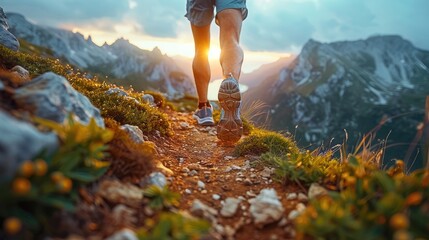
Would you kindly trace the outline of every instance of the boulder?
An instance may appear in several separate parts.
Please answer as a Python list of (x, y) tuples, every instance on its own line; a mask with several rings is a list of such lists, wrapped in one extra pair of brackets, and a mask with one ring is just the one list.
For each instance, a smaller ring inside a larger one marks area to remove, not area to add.
[(22, 67), (22, 66), (17, 65), (15, 66), (11, 69), (12, 72), (16, 74), (22, 79), (30, 79), (30, 76), (29, 71)]
[(2, 45), (12, 50), (17, 51), (18, 51), (19, 47), (19, 43), (15, 36), (11, 33), (8, 30), (9, 27), (7, 23), (7, 19), (5, 13), (4, 13), (2, 8), (0, 6), (0, 45)]
[(67, 118), (70, 113), (74, 113), (78, 121), (82, 123), (89, 123), (91, 118), (95, 118), (96, 123), (101, 127), (104, 127), (104, 121), (100, 113), (99, 109), (93, 106), (87, 97), (76, 91), (64, 77), (48, 72), (34, 79), (16, 90), (15, 93), (14, 98), (19, 108), (29, 110), (39, 117), (52, 120), (61, 123)]
[(118, 94), (120, 96), (128, 96), (128, 95), (124, 90), (117, 88), (110, 88), (110, 89), (105, 92), (105, 93), (109, 95), (114, 94)]
[(58, 147), (58, 141), (57, 136), (53, 133), (42, 133), (37, 128), (30, 124), (16, 119), (5, 112), (0, 110), (0, 157), (0, 182), (12, 178), (22, 162), (33, 158), (45, 150), (49, 153), (55, 151)]
[(126, 124), (124, 125), (123, 125), (119, 128), (127, 132), (133, 141), (137, 143), (143, 143), (144, 141), (144, 136), (142, 130), (137, 126)]
[(277, 221), (281, 219), (283, 215), (284, 209), (281, 202), (279, 200), (275, 190), (273, 189), (263, 189), (257, 197), (249, 200), (250, 205), (250, 213), (253, 218), (256, 225), (260, 227)]
[(222, 217), (233, 217), (236, 213), (241, 200), (236, 198), (228, 197), (225, 201), (220, 213)]
[(97, 195), (107, 200), (113, 204), (123, 204), (130, 207), (135, 208), (140, 206), (143, 200), (143, 189), (128, 183), (124, 183), (117, 180), (105, 180), (100, 183), (98, 188)]
[(328, 192), (325, 188), (321, 186), (317, 183), (312, 183), (308, 191), (308, 199), (314, 199), (328, 194)]
[(145, 94), (142, 96), (142, 100), (147, 103), (151, 106), (156, 106), (155, 99), (153, 96), (154, 95), (149, 94)]
[(142, 181), (141, 186), (146, 187), (146, 186), (155, 185), (161, 188), (165, 187), (167, 184), (167, 179), (165, 175), (163, 173), (159, 172), (154, 172), (152, 173)]

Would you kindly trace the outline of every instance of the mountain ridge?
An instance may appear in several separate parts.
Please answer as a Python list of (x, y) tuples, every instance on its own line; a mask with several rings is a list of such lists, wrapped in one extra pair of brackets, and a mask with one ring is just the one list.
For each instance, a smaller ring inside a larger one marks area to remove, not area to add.
[(333, 138), (340, 140), (344, 138), (344, 128), (348, 131), (349, 141), (354, 145), (363, 134), (368, 133), (387, 117), (389, 121), (383, 123), (383, 127), (378, 133), (381, 138), (388, 136), (391, 143), (400, 143), (405, 145), (402, 150), (395, 151), (396, 157), (404, 155), (416, 132), (415, 128), (423, 119), (423, 112), (426, 93), (424, 89), (429, 89), (429, 51), (416, 48), (408, 41), (397, 35), (388, 36), (373, 36), (365, 40), (322, 43), (311, 39), (304, 46), (301, 52), (290, 65), (284, 67), (276, 75), (275, 79), (266, 79), (267, 84), (248, 92), (250, 98), (260, 98), (271, 106), (272, 129), (281, 130), (296, 131), (302, 140), (303, 145), (313, 144), (318, 146), (324, 142), (329, 142)]
[(157, 48), (151, 51), (141, 49), (131, 43), (123, 38), (120, 38), (110, 45), (106, 44), (99, 46), (94, 43), (90, 36), (86, 39), (82, 34), (56, 28), (36, 25), (26, 20), (24, 16), (16, 13), (6, 13), (9, 21), (10, 30), (16, 37), (21, 38), (30, 43), (51, 49), (55, 57), (63, 59), (72, 64), (94, 73), (110, 76), (113, 82), (127, 87), (131, 85), (138, 90), (151, 89), (166, 93), (169, 98), (179, 98), (187, 94), (191, 95), (195, 95), (195, 90), (191, 78), (183, 72), (171, 58), (166, 55), (162, 55), (161, 51)]

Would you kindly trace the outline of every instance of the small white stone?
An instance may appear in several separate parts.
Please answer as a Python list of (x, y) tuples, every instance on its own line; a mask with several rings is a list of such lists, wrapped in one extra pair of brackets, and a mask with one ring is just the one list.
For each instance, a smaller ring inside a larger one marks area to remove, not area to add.
[(197, 185), (199, 189), (205, 189), (205, 183), (199, 180), (198, 179)]
[(233, 165), (231, 166), (233, 170), (241, 170), (241, 167), (239, 166)]
[(250, 197), (256, 197), (256, 194), (251, 190), (250, 190), (246, 192), (246, 195)]
[(136, 240), (138, 239), (136, 235), (132, 230), (128, 229), (124, 229), (115, 233), (111, 236), (105, 239), (110, 240)]
[(286, 217), (283, 217), (279, 223), (278, 224), (279, 227), (283, 227), (287, 225), (288, 223), (288, 221)]
[(213, 194), (212, 197), (214, 200), (219, 200), (221, 198), (220, 195), (216, 194)]
[(308, 193), (308, 198), (311, 199), (316, 198), (320, 196), (328, 194), (328, 191), (317, 183), (312, 183), (310, 186)]
[(304, 210), (305, 212), (306, 206), (302, 203), (298, 203), (296, 207), (296, 210), (300, 213), (302, 213)]
[(287, 195), (286, 200), (293, 200), (297, 199), (297, 194), (295, 193), (290, 193), (288, 194)]
[(289, 213), (288, 218), (289, 220), (293, 220), (297, 217), (298, 217), (300, 213), (296, 210), (293, 210)]
[(191, 194), (193, 192), (189, 189), (185, 189), (185, 193), (187, 194)]
[(308, 197), (304, 194), (303, 193), (299, 193), (298, 196), (298, 200), (301, 201), (305, 202), (308, 201)]
[(180, 122), (179, 124), (182, 130), (183, 128), (184, 130), (189, 128), (190, 127), (189, 123), (185, 122)]
[(239, 199), (243, 201), (247, 199), (242, 196), (238, 196), (238, 200)]

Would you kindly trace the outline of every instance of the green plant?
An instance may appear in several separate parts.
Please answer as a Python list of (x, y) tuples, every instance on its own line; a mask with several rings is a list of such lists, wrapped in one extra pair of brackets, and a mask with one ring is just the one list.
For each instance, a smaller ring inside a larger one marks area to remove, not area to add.
[[(396, 165), (385, 171), (379, 170), (376, 164), (367, 162), (361, 158), (351, 156), (345, 164), (344, 169), (341, 175), (340, 192), (332, 192), (327, 196), (318, 199), (312, 200), (306, 210), (296, 219), (295, 223), (302, 237), (311, 236), (320, 239), (406, 239), (425, 238), (429, 237), (429, 187), (429, 170), (418, 170), (408, 175), (404, 174), (404, 165), (402, 161), (397, 161)], [(401, 236), (406, 238), (398, 238)]]
[(41, 126), (54, 130), (57, 134), (60, 141), (60, 148), (51, 155), (44, 154), (33, 160), (25, 161), (20, 167), (13, 179), (0, 185), (0, 200), (2, 204), (0, 215), (1, 220), (18, 219), (22, 222), (22, 226), (35, 233), (42, 228), (44, 233), (51, 232), (51, 226), (48, 222), (49, 218), (56, 210), (61, 209), (68, 211), (73, 211), (78, 195), (77, 190), (86, 183), (94, 181), (104, 174), (109, 166), (108, 162), (102, 161), (105, 156), (106, 144), (113, 136), (111, 131), (98, 126), (92, 118), (88, 126), (74, 121), (72, 115), (62, 124), (42, 119), (35, 119)]
[(238, 156), (251, 155), (260, 155), (263, 153), (269, 152), (277, 156), (289, 153), (295, 153), (299, 151), (296, 145), (293, 140), (278, 133), (273, 132), (259, 129), (253, 131), (250, 135), (243, 139), (238, 142), (234, 150), (234, 154)]
[(206, 221), (194, 218), (188, 215), (180, 213), (161, 213), (158, 220), (156, 224), (151, 218), (147, 220), (144, 228), (142, 228), (138, 231), (138, 235), (139, 239), (156, 240), (160, 239), (167, 240), (196, 240), (207, 234), (210, 227), (210, 224)]
[[(103, 82), (103, 83), (86, 79), (77, 74), (68, 78), (72, 86), (78, 91), (88, 97), (94, 106), (100, 109), (101, 113), (104, 118), (111, 118), (120, 123), (121, 124), (128, 124), (138, 126), (143, 132), (147, 134), (151, 133), (152, 134), (158, 131), (164, 135), (170, 135), (172, 132), (170, 124), (167, 115), (163, 113), (156, 108), (150, 106), (146, 103), (142, 101), (136, 101), (132, 98), (120, 96), (116, 94), (106, 94), (105, 92), (110, 88), (117, 87)], [(130, 95), (137, 97), (137, 99), (141, 99), (141, 93), (130, 92)]]
[(202, 235), (206, 234), (210, 227), (210, 223), (204, 220), (195, 218), (187, 214), (174, 212), (164, 212), (168, 210), (173, 211), (173, 207), (177, 207), (179, 204), (180, 194), (170, 191), (167, 186), (161, 188), (155, 185), (152, 185), (144, 190), (144, 197), (149, 199), (148, 206), (155, 210), (162, 211), (156, 220), (152, 219), (153, 218), (146, 219), (145, 224), (138, 232), (139, 239), (151, 239), (155, 240), (160, 239), (188, 240), (195, 239), (201, 239)]
[[(51, 71), (66, 78), (75, 89), (90, 99), (91, 103), (100, 110), (103, 118), (111, 118), (122, 124), (129, 124), (138, 126), (145, 134), (153, 134), (158, 131), (163, 135), (168, 135), (172, 134), (171, 126), (167, 116), (156, 108), (150, 106), (141, 100), (142, 94), (131, 89), (126, 92), (133, 98), (119, 96), (116, 94), (109, 95), (104, 93), (111, 88), (115, 88), (118, 86), (102, 82), (97, 78), (88, 79), (85, 73), (73, 68), (69, 65), (64, 65), (57, 59), (44, 58), (29, 54), (19, 52), (15, 52), (0, 45), (0, 66), (9, 69), (16, 65), (20, 65), (29, 71), (32, 77)], [(158, 107), (163, 107), (165, 103), (165, 99), (161, 94), (153, 92), (149, 92), (155, 99)], [(134, 99), (138, 99), (137, 103)]]
[(144, 190), (144, 196), (150, 199), (149, 206), (150, 207), (156, 210), (167, 209), (174, 206), (178, 206), (180, 197), (181, 196), (177, 193), (170, 191), (167, 186), (161, 188), (155, 185), (150, 186)]
[(45, 58), (30, 54), (23, 53), (19, 52), (15, 52), (1, 45), (0, 46), (0, 66), (9, 69), (17, 65), (21, 66), (28, 70), (32, 76), (37, 76), (46, 72), (52, 71), (57, 74), (65, 76), (74, 71), (70, 65), (64, 65), (57, 59)]
[(342, 167), (338, 160), (332, 158), (331, 152), (322, 155), (315, 152), (305, 151), (307, 152), (293, 152), (282, 155), (278, 155), (271, 153), (262, 154), (262, 160), (269, 165), (273, 166), (275, 169), (275, 173), (278, 179), (283, 182), (292, 181), (306, 184), (310, 184), (314, 182), (319, 182), (334, 188), (337, 184), (339, 175), (342, 171)]

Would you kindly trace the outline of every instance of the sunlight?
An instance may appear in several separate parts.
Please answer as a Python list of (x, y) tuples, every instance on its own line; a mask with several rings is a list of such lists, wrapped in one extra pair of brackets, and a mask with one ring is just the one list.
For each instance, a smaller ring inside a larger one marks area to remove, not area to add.
[(219, 59), (221, 51), (219, 46), (212, 46), (209, 51), (209, 59)]

